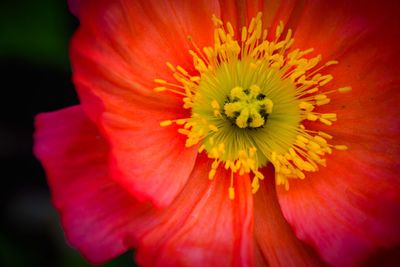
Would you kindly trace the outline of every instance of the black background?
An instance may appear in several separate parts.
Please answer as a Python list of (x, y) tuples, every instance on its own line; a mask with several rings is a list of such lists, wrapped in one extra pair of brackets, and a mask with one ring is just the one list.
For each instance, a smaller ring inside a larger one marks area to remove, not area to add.
[[(79, 22), (69, 12), (66, 1), (42, 0), (19, 0), (15, 1), (2, 1), (0, 5), (0, 71), (1, 75), (0, 133), (1, 180), (0, 209), (0, 267), (39, 266), (72, 267), (89, 266), (75, 250), (67, 245), (57, 215), (51, 204), (51, 199), (43, 169), (32, 153), (33, 140), (32, 136), (34, 129), (33, 122), (35, 114), (55, 110), (77, 104), (78, 100), (71, 81), (71, 74), (68, 58), (68, 43)], [(104, 266), (132, 266), (132, 254), (128, 253)]]

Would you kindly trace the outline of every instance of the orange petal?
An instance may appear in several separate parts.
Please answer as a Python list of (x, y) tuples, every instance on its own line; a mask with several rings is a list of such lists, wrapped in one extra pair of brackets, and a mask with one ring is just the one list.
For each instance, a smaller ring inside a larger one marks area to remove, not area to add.
[(158, 206), (168, 205), (184, 185), (194, 163), (196, 153), (195, 149), (185, 149), (184, 138), (178, 135), (175, 127), (159, 127), (160, 120), (183, 118), (190, 116), (182, 107), (181, 97), (168, 93), (156, 93), (151, 89), (157, 85), (152, 81), (156, 78), (171, 80), (170, 70), (166, 66), (167, 61), (180, 65), (193, 72), (192, 59), (188, 52), (190, 47), (187, 35), (194, 33), (193, 39), (200, 47), (211, 41), (213, 28), (211, 18), (213, 13), (219, 14), (218, 4), (205, 1), (188, 2), (183, 1), (79, 1), (79, 9), (80, 27), (72, 41), (71, 56), (75, 83), (85, 112), (99, 127), (111, 146), (111, 156), (113, 164), (112, 176), (140, 199), (150, 199)]
[(300, 1), (284, 1), (274, 0), (270, 1), (256, 0), (238, 0), (234, 1), (228, 0), (219, 0), (221, 8), (221, 17), (224, 22), (230, 22), (239, 33), (243, 26), (249, 26), (251, 19), (255, 17), (259, 11), (263, 13), (262, 19), (264, 27), (269, 30), (274, 29), (282, 20), (286, 25), (289, 21), (294, 21), (303, 5)]
[(252, 197), (248, 176), (236, 177), (234, 185), (236, 193), (234, 201), (228, 198), (228, 189), (230, 185), (230, 173), (220, 168), (212, 182), (208, 180), (208, 172), (211, 166), (211, 161), (204, 156), (200, 156), (197, 162), (188, 184), (176, 200), (165, 210), (149, 215), (148, 219), (143, 219), (139, 228), (142, 234), (134, 243), (138, 242), (139, 248), (136, 255), (138, 263), (145, 266), (252, 266), (253, 258), (253, 237), (252, 232), (253, 222)]
[(159, 122), (169, 116), (174, 116), (166, 111), (141, 111), (139, 107), (135, 106), (138, 110), (126, 115), (115, 115), (111, 113), (105, 113), (103, 117), (104, 126), (104, 131), (109, 139), (111, 155), (111, 172), (113, 179), (122, 185), (137, 198), (141, 200), (145, 200), (150, 199), (157, 207), (164, 207), (170, 204), (177, 194), (181, 191), (187, 180), (193, 168), (197, 154), (197, 147), (186, 148), (185, 145), (186, 136), (179, 134), (177, 126), (160, 127)]
[(193, 72), (192, 58), (187, 51), (192, 48), (188, 39), (189, 34), (193, 36), (193, 40), (200, 47), (212, 44), (213, 28), (211, 18), (212, 14), (219, 14), (219, 8), (217, 4), (209, 1), (196, 1), (192, 3), (185, 1), (103, 1), (80, 1), (79, 5), (80, 21), (80, 27), (73, 39), (71, 49), (71, 57), (74, 76), (78, 91), (87, 90), (99, 97), (101, 101), (105, 103), (106, 108), (110, 110), (108, 103), (112, 97), (123, 97), (131, 95), (139, 95), (154, 98), (161, 98), (160, 100), (174, 105), (178, 105), (178, 98), (170, 95), (168, 100), (164, 94), (156, 94), (151, 90), (157, 85), (152, 81), (156, 78), (171, 80), (171, 73), (165, 62), (170, 62), (174, 65), (179, 65)]
[(266, 266), (282, 266), (287, 267), (310, 266), (324, 266), (318, 255), (309, 247), (297, 238), (290, 226), (284, 218), (279, 205), (275, 189), (274, 174), (272, 168), (265, 168), (263, 172), (266, 178), (266, 180), (260, 182), (261, 184), (260, 188), (254, 196), (255, 236), (255, 240), (260, 253), (259, 259), (263, 261)]

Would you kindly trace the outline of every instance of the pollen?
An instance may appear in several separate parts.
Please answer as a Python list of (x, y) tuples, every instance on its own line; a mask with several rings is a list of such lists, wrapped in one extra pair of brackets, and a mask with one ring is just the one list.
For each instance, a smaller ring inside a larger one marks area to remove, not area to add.
[(225, 101), (224, 109), (224, 113), (228, 119), (230, 119), (233, 124), (240, 128), (256, 128), (264, 126), (268, 116), (272, 111), (273, 104), (271, 100), (265, 97), (265, 95), (261, 93), (261, 89), (256, 85), (253, 85), (249, 88), (244, 89), (240, 87), (236, 87), (232, 89), (230, 94)]
[(186, 147), (198, 146), (198, 153), (206, 153), (212, 162), (207, 179), (214, 180), (219, 167), (230, 171), (230, 186), (227, 193), (230, 199), (235, 199), (234, 179), (241, 179), (245, 174), (251, 177), (252, 192), (256, 193), (264, 181), (263, 168), (269, 164), (274, 165), (276, 185), (282, 185), (288, 191), (291, 179), (306, 179), (308, 173), (318, 171), (327, 164), (326, 156), (334, 151), (344, 151), (349, 148), (342, 144), (332, 144), (333, 136), (328, 133), (314, 130), (319, 124), (333, 127), (338, 118), (335, 112), (319, 112), (320, 106), (329, 106), (332, 95), (351, 92), (350, 86), (326, 90), (334, 77), (321, 71), (340, 62), (333, 60), (323, 63), (321, 54), (311, 58), (312, 48), (304, 50), (292, 48), (294, 41), (291, 29), (285, 29), (282, 22), (276, 27), (273, 38), (262, 25), (262, 12), (250, 21), (249, 27), (243, 27), (237, 36), (232, 24), (213, 16), (214, 28), (214, 45), (200, 48), (194, 43), (195, 37), (187, 37), (192, 49), (189, 53), (193, 60), (194, 71), (185, 70), (183, 67), (166, 62), (175, 83), (156, 78), (154, 92), (175, 94), (182, 98), (182, 108), (190, 110), (190, 118), (174, 118), (159, 123), (162, 128), (174, 124), (181, 126), (178, 133), (186, 136)]

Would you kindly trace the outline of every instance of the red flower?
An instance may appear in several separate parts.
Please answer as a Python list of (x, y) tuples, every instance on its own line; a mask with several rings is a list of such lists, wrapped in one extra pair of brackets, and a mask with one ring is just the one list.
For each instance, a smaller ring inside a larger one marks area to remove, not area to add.
[(136, 259), (142, 266), (317, 266), (327, 264), (335, 266), (360, 266), (379, 250), (393, 248), (400, 243), (400, 201), (399, 156), (400, 110), (397, 104), (400, 98), (398, 6), (394, 3), (367, 3), (363, 1), (218, 1), (134, 1), (82, 0), (69, 3), (82, 24), (72, 40), (71, 55), (75, 83), (82, 105), (40, 115), (36, 119), (35, 152), (46, 170), (55, 206), (59, 210), (68, 241), (93, 263), (102, 263), (132, 248), (137, 248)]

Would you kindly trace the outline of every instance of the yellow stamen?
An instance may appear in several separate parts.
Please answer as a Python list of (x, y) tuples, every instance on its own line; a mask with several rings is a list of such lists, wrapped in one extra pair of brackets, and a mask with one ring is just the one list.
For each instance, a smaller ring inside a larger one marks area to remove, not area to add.
[(260, 170), (269, 163), (274, 164), (276, 184), (281, 185), (289, 191), (289, 179), (305, 179), (308, 172), (317, 172), (321, 166), (326, 166), (325, 154), (331, 154), (333, 150), (347, 150), (347, 146), (330, 144), (333, 138), (329, 133), (307, 129), (317, 124), (331, 126), (339, 118), (335, 112), (319, 113), (319, 106), (330, 104), (332, 94), (351, 92), (350, 86), (327, 90), (323, 89), (335, 78), (329, 74), (321, 74), (320, 71), (338, 63), (335, 59), (323, 63), (321, 54), (310, 58), (313, 49), (302, 50), (291, 48), (294, 42), (293, 33), (289, 28), (286, 32), (282, 22), (275, 28), (275, 38), (267, 41), (267, 33), (262, 24), (261, 11), (251, 21), (248, 27), (244, 27), (237, 33), (230, 22), (225, 23), (213, 14), (212, 20), (215, 26), (214, 35), (214, 44), (200, 49), (194, 41), (195, 37), (188, 36), (189, 43), (193, 48), (189, 52), (193, 59), (194, 72), (167, 62), (167, 66), (177, 83), (172, 83), (162, 79), (155, 79), (154, 82), (159, 85), (153, 90), (162, 93), (173, 93), (182, 97), (183, 109), (190, 109), (190, 118), (161, 121), (160, 126), (168, 126), (174, 123), (181, 126), (177, 131), (187, 137), (186, 146), (190, 147), (199, 144), (198, 152), (207, 154), (213, 161), (208, 177), (214, 180), (219, 164), (223, 164), (224, 168), (232, 174), (228, 194), (230, 199), (235, 199), (234, 176), (240, 179), (240, 175), (248, 174), (252, 176), (252, 192), (256, 194), (264, 177)]
[(230, 200), (234, 200), (235, 196), (235, 191), (233, 187), (229, 187), (229, 198)]
[(338, 92), (342, 93), (346, 93), (351, 92), (352, 88), (350, 87), (341, 87), (343, 88), (339, 88), (338, 91)]
[(172, 124), (172, 121), (171, 120), (168, 120), (160, 122), (160, 126), (168, 126)]

